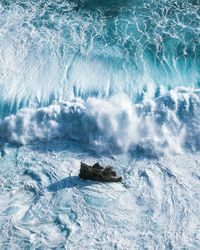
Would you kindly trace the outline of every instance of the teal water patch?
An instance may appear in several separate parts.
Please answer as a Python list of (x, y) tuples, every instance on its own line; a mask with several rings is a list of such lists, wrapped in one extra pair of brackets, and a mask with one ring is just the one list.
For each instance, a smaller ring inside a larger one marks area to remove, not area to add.
[(200, 10), (198, 1), (135, 1), (131, 0), (121, 1), (60, 1), (1, 1), (0, 8), (1, 15), (0, 20), (1, 25), (0, 32), (0, 69), (1, 79), (0, 108), (1, 118), (23, 107), (39, 107), (49, 105), (55, 100), (68, 100), (74, 97), (87, 98), (93, 96), (101, 98), (106, 98), (119, 93), (125, 93), (134, 103), (146, 85), (149, 95), (154, 95), (158, 86), (167, 89), (179, 86), (198, 87), (200, 80), (200, 55), (199, 34)]

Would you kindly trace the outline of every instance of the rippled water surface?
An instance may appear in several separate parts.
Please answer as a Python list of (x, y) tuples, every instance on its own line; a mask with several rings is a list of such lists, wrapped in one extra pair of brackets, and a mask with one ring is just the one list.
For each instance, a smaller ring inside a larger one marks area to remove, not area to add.
[(1, 112), (3, 116), (25, 106), (37, 106), (46, 105), (57, 99), (63, 99), (77, 97), (86, 98), (90, 96), (107, 97), (119, 93), (126, 93), (134, 102), (139, 100), (138, 94), (144, 89), (153, 95), (159, 86), (166, 89), (181, 85), (191, 87), (198, 87), (200, 79), (199, 71), (200, 57), (200, 47), (199, 43), (200, 35), (199, 26), (200, 18), (199, 1), (135, 1), (131, 0), (121, 1), (114, 0), (109, 1), (25, 1), (1, 1), (0, 6), (1, 17), (0, 40), (0, 47), (1, 57), (0, 61), (1, 85)]

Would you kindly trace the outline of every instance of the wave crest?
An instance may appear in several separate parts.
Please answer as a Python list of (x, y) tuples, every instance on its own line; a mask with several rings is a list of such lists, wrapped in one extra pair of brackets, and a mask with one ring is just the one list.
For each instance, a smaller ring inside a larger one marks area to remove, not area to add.
[(33, 109), (28, 108), (20, 110), (17, 114), (6, 117), (0, 124), (0, 135), (3, 141), (14, 142), (20, 144), (27, 144), (36, 140), (49, 141), (55, 138), (65, 138), (77, 141), (97, 151), (118, 152), (123, 152), (128, 151), (133, 152), (137, 151), (151, 155), (161, 155), (165, 153), (181, 153), (185, 147), (195, 150), (199, 149), (200, 121), (200, 91), (183, 88), (177, 88), (165, 94), (153, 99), (146, 96), (142, 102), (137, 104), (132, 104), (128, 97), (123, 95), (118, 95), (106, 100), (90, 98), (85, 101), (78, 99), (72, 101), (60, 103), (55, 103), (45, 108)]

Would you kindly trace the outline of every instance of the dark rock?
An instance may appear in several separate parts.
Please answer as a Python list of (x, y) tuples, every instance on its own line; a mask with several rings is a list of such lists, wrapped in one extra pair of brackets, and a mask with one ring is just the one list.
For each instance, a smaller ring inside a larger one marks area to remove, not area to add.
[(113, 169), (113, 168), (109, 166), (105, 168), (104, 168), (97, 163), (92, 166), (90, 166), (86, 164), (81, 162), (81, 165), (79, 177), (82, 179), (87, 180), (92, 180), (104, 182), (120, 182), (122, 179), (122, 177), (118, 177), (116, 173)]
[(95, 163), (93, 166), (94, 169), (98, 169), (102, 170), (103, 169), (102, 165), (101, 167), (99, 163)]

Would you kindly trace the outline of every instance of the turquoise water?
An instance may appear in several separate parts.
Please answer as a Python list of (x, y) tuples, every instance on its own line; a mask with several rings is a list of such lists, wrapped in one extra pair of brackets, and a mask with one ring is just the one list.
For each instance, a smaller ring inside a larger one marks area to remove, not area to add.
[[(0, 249), (179, 249), (200, 249), (200, 201), (199, 197), (200, 179), (200, 158), (199, 154), (200, 118), (200, 0), (140, 0), (76, 0), (48, 0), (1, 0), (0, 5), (0, 163)], [(114, 166), (123, 179), (122, 184), (103, 184), (87, 181), (81, 181), (78, 176), (81, 161), (92, 165), (97, 161), (102, 164)]]
[(200, 82), (199, 67), (200, 62), (199, 27), (199, 1), (112, 1), (1, 1), (1, 25), (0, 48), (2, 56), (0, 61), (1, 81), (1, 112), (2, 116), (15, 112), (22, 107), (38, 107), (50, 104), (54, 100), (68, 100), (74, 97), (79, 97), (86, 99), (91, 96), (105, 98), (120, 93), (124, 93), (130, 97), (131, 101), (136, 102), (141, 100), (141, 92), (146, 91), (152, 96), (158, 92), (158, 87), (167, 90), (177, 86), (198, 87)]

